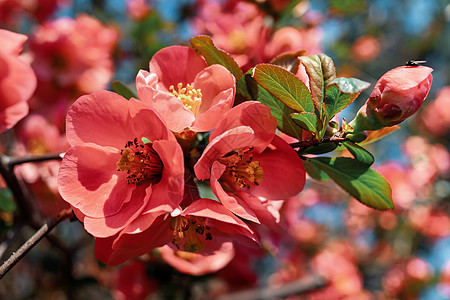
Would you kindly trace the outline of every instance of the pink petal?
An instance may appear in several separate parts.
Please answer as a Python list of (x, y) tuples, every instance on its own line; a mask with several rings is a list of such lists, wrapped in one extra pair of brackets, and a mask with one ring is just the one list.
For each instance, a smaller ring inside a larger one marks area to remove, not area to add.
[(297, 194), (302, 191), (305, 184), (306, 174), (302, 162), (297, 153), (293, 150), (291, 146), (278, 136), (274, 136), (271, 147), (266, 148), (266, 150), (259, 154), (254, 154), (253, 159), (255, 161), (259, 161), (264, 172), (262, 181), (259, 186), (253, 186), (249, 192), (256, 197), (262, 197), (271, 200), (284, 200)]
[(243, 235), (251, 240), (256, 242), (258, 239), (257, 234), (251, 229), (242, 221), (234, 215), (223, 205), (214, 200), (202, 198), (194, 202), (190, 205), (183, 211), (182, 215), (188, 215), (208, 218), (209, 224), (214, 227), (219, 231), (223, 233), (227, 233), (233, 235)]
[(182, 46), (172, 46), (164, 48), (156, 53), (155, 54), (150, 61), (149, 68), (150, 73), (154, 73), (158, 76), (159, 80), (168, 91), (170, 85), (176, 86), (180, 81), (184, 85), (193, 83), (196, 76), (201, 70), (207, 67), (206, 62), (196, 54), (194, 50), (188, 47)]
[(141, 186), (134, 190), (130, 201), (126, 202), (116, 214), (98, 218), (93, 218), (86, 216), (84, 220), (84, 226), (87, 231), (94, 236), (102, 238), (111, 236), (117, 234), (141, 214), (149, 200), (152, 194), (151, 186), (146, 189)]
[[(160, 114), (162, 119), (166, 122), (168, 128), (175, 132), (180, 132), (191, 125), (195, 118), (194, 114), (184, 106), (178, 98), (163, 91), (156, 90), (156, 83), (151, 80), (158, 80), (155, 74), (140, 70), (140, 71), (136, 79), (137, 90), (139, 98), (145, 103), (151, 106)], [(148, 85), (145, 83), (148, 81)]]
[(266, 201), (264, 199), (260, 199), (246, 192), (242, 191), (243, 192), (237, 192), (237, 196), (244, 202), (248, 204), (257, 216), (259, 221), (266, 226), (273, 230), (277, 231), (281, 229), (280, 225), (278, 224), (280, 220), (280, 214), (275, 210), (271, 206), (270, 201)]
[(0, 132), (2, 132), (10, 128), (11, 128), (27, 115), (29, 111), (29, 107), (27, 102), (19, 102), (17, 103), (12, 105), (0, 111)]
[[(200, 72), (197, 75), (194, 82), (194, 88), (201, 89), (202, 95), (202, 102), (198, 113), (203, 113), (216, 104), (221, 100), (227, 100), (230, 109), (234, 101), (235, 91), (235, 87), (236, 81), (234, 76), (224, 67), (220, 65), (213, 65), (204, 69)], [(226, 94), (226, 98), (222, 99), (218, 99), (216, 98), (220, 93), (232, 89)]]
[(258, 144), (254, 145), (258, 152), (262, 151), (271, 141), (277, 127), (276, 120), (271, 114), (270, 108), (256, 101), (247, 101), (233, 108), (224, 115), (220, 125), (210, 134), (210, 140), (212, 140), (226, 131), (234, 127), (245, 126), (251, 127), (254, 131), (255, 136), (254, 140), (259, 139), (260, 141)]
[(26, 35), (21, 34), (2, 29), (0, 29), (0, 39), (2, 42), (2, 47), (0, 48), (0, 52), (2, 52), (6, 54), (17, 56), (22, 52), (23, 46), (23, 45), (28, 38)]
[(26, 101), (31, 97), (35, 90), (37, 85), (37, 80), (34, 72), (30, 65), (21, 60), (19, 57), (5, 54), (0, 51), (0, 110), (2, 110), (21, 101)]
[(123, 148), (126, 142), (134, 137), (130, 136), (129, 119), (129, 105), (127, 100), (121, 96), (112, 92), (104, 91), (99, 91), (88, 95), (80, 97), (70, 108), (67, 114), (66, 121), (66, 133), (69, 142), (72, 146), (89, 142), (105, 146), (111, 146), (119, 149)]
[[(224, 242), (219, 249), (218, 249), (211, 254), (207, 255), (175, 250), (166, 245), (158, 249), (160, 251), (162, 259), (170, 265), (183, 273), (191, 275), (198, 276), (218, 271), (227, 265), (233, 258), (235, 254), (234, 248), (232, 242)], [(189, 259), (183, 259), (183, 253), (186, 253)]]
[(74, 207), (80, 210), (84, 215), (95, 218), (100, 218), (118, 213), (124, 204), (130, 200), (134, 185), (128, 185), (124, 172), (117, 172), (116, 162), (120, 159), (120, 154), (113, 149), (100, 147), (94, 144), (74, 146), (68, 150), (64, 157), (59, 171), (58, 180), (59, 191), (64, 200), (68, 202)]
[(107, 262), (110, 267), (124, 262), (129, 259), (145, 254), (149, 252), (156, 247), (160, 247), (168, 243), (172, 240), (173, 236), (172, 237), (173, 230), (170, 225), (171, 223), (171, 218), (167, 218), (166, 220), (150, 227), (144, 232), (137, 234), (123, 234), (116, 238), (112, 246), (113, 250)]
[(240, 199), (231, 194), (227, 194), (218, 180), (225, 170), (225, 166), (215, 161), (212, 167), (211, 181), (211, 187), (214, 193), (218, 198), (223, 205), (229, 210), (238, 216), (256, 223), (260, 223), (253, 209)]
[(225, 132), (221, 135), (210, 141), (208, 145), (205, 149), (202, 155), (193, 168), (198, 179), (203, 180), (210, 178), (210, 169), (212, 164), (221, 157), (230, 152), (245, 147), (254, 146), (261, 149), (261, 145), (259, 140), (255, 140), (254, 132), (249, 126), (243, 126), (239, 127), (235, 127)]
[(202, 100), (198, 115), (191, 128), (193, 130), (199, 132), (208, 131), (216, 127), (220, 118), (231, 108), (234, 101), (235, 93), (235, 77), (225, 68), (219, 65), (213, 65), (206, 68), (197, 75), (194, 82), (194, 88), (202, 90)]
[(129, 122), (129, 139), (135, 137), (139, 139), (143, 137), (147, 138), (153, 142), (157, 140), (169, 140), (175, 142), (176, 138), (169, 129), (168, 129), (158, 113), (147, 105), (141, 101), (140, 101), (133, 98), (128, 101), (130, 113), (131, 120)]
[(209, 131), (215, 128), (218, 124), (224, 113), (228, 111), (231, 107), (234, 100), (234, 91), (231, 89), (229, 89), (224, 91), (217, 95), (213, 101), (218, 103), (211, 107), (205, 112), (198, 115), (190, 127), (190, 129), (196, 132), (204, 132)]
[(111, 236), (113, 237), (103, 238), (96, 238), (95, 243), (95, 255), (98, 260), (104, 263), (108, 263), (109, 260), (113, 252), (112, 245), (117, 236)]

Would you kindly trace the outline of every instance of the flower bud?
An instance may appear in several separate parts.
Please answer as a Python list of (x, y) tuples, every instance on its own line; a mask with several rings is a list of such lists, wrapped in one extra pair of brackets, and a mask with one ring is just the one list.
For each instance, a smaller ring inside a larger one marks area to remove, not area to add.
[(356, 118), (350, 124), (356, 131), (371, 130), (376, 130), (385, 127), (392, 126), (401, 122), (415, 113), (420, 107), (428, 95), (432, 81), (432, 77), (431, 73), (434, 69), (424, 66), (402, 66), (391, 70), (386, 73), (378, 80), (373, 91), (364, 106), (360, 109)]

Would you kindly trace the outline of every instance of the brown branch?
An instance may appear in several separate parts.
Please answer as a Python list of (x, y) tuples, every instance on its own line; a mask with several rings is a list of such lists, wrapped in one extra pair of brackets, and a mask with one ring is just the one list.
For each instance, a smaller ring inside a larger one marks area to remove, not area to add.
[(19, 261), (23, 258), (26, 253), (30, 250), (45, 236), (58, 224), (62, 221), (66, 219), (70, 219), (75, 217), (73, 211), (70, 209), (66, 209), (62, 211), (56, 216), (52, 218), (45, 224), (28, 240), (15, 252), (11, 256), (8, 260), (4, 262), (0, 269), (0, 279)]
[(4, 158), (8, 166), (12, 167), (19, 164), (34, 162), (41, 162), (51, 160), (61, 160), (62, 158), (62, 154), (64, 153), (50, 153), (42, 155), (36, 156), (14, 157), (9, 157), (7, 156)]
[(285, 284), (279, 287), (273, 288), (272, 287), (260, 288), (251, 289), (226, 295), (219, 298), (218, 300), (233, 300), (237, 299), (242, 300), (266, 300), (284, 298), (290, 296), (303, 294), (325, 287), (328, 283), (324, 277), (317, 275), (310, 275), (291, 282)]

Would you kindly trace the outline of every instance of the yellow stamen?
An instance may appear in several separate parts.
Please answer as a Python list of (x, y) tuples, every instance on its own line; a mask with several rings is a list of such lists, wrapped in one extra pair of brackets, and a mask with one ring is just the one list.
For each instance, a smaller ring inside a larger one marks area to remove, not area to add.
[(42, 155), (49, 152), (49, 150), (42, 139), (38, 137), (30, 139), (27, 143), (27, 148), (31, 155)]
[(154, 184), (158, 183), (161, 179), (163, 167), (163, 164), (159, 156), (150, 143), (144, 144), (135, 138), (133, 141), (128, 141), (122, 151), (121, 149), (121, 157), (117, 163), (117, 171), (126, 171), (128, 175), (126, 176), (128, 184), (136, 184), (147, 183)]
[(249, 149), (239, 150), (222, 157), (219, 161), (224, 164), (226, 168), (220, 180), (232, 183), (235, 187), (240, 188), (250, 188), (255, 185), (259, 185), (263, 179), (264, 170), (261, 166), (259, 161), (254, 161), (253, 156), (250, 152), (254, 149), (248, 148)]
[(174, 227), (172, 244), (176, 246), (179, 250), (181, 246), (184, 251), (193, 252), (201, 250), (205, 247), (202, 240), (212, 240), (212, 236), (209, 231), (210, 227), (206, 225), (206, 219), (202, 217), (192, 217), (194, 216), (187, 217), (179, 216), (174, 219), (173, 226)]
[(177, 83), (177, 92), (173, 84), (169, 88), (170, 92), (167, 92), (177, 97), (187, 109), (188, 109), (196, 116), (197, 116), (202, 100), (202, 96), (201, 89), (195, 89), (191, 84), (187, 84), (184, 88), (182, 83)]

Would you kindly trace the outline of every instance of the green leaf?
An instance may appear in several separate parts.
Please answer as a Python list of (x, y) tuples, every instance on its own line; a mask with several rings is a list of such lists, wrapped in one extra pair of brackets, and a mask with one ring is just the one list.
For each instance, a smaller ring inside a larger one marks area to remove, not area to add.
[(295, 123), (303, 129), (313, 132), (317, 134), (322, 128), (322, 123), (321, 121), (315, 114), (307, 112), (303, 112), (299, 113), (295, 113), (291, 114), (291, 118), (293, 119)]
[(226, 68), (234, 75), (237, 80), (243, 76), (243, 73), (239, 66), (229, 54), (223, 50), (216, 47), (210, 37), (205, 35), (201, 35), (191, 38), (190, 41), (191, 45), (198, 54), (203, 56), (209, 65), (218, 64), (222, 65)]
[(374, 158), (372, 154), (362, 147), (356, 144), (351, 141), (346, 141), (342, 143), (353, 156), (356, 159), (368, 165), (372, 165), (374, 161)]
[(327, 86), (325, 91), (324, 108), (325, 113), (327, 117), (326, 119), (327, 123), (335, 115), (354, 101), (363, 90), (367, 89), (371, 84), (355, 78), (336, 78)]
[(317, 166), (315, 164), (311, 163), (309, 158), (306, 158), (302, 161), (306, 172), (314, 179), (320, 181), (327, 181), (331, 178), (328, 175)]
[(318, 55), (303, 56), (299, 58), (301, 63), (304, 67), (306, 72), (309, 77), (309, 84), (312, 97), (314, 103), (320, 114), (321, 119), (323, 119), (323, 104), (326, 86), (333, 80), (337, 77), (336, 76), (334, 64), (331, 58), (324, 54), (316, 54)]
[(327, 157), (319, 157), (317, 158), (310, 158), (310, 162), (322, 170), (340, 186), (363, 204), (376, 209), (385, 210), (395, 208), (392, 199), (392, 191), (390, 186), (386, 179), (366, 164), (355, 159), (344, 157), (329, 158)]
[(8, 189), (0, 189), (0, 211), (6, 212), (9, 213), (14, 212), (16, 209), (16, 205), (14, 201), (13, 202), (13, 197), (12, 192)]
[(312, 101), (311, 95), (303, 82), (293, 74), (286, 70), (280, 67), (268, 64), (259, 64), (254, 69), (253, 76), (258, 83), (271, 94), (287, 106), (296, 112), (307, 112), (314, 113), (314, 104)]
[(119, 81), (115, 81), (113, 82), (112, 83), (112, 87), (115, 92), (128, 100), (132, 98), (138, 98), (135, 94), (134, 92), (121, 82)]
[(303, 150), (300, 154), (314, 154), (319, 155), (317, 154), (322, 154), (330, 152), (334, 150), (338, 147), (338, 143), (331, 142), (329, 143), (322, 143), (316, 146), (311, 146)]
[(243, 75), (244, 76), (248, 91), (251, 98), (260, 102), (268, 106), (271, 110), (271, 114), (276, 118), (277, 122), (277, 126), (279, 130), (299, 140), (302, 140), (302, 129), (297, 125), (295, 123), (290, 116), (296, 112), (281, 102), (273, 96), (266, 90), (260, 86), (250, 74)]

